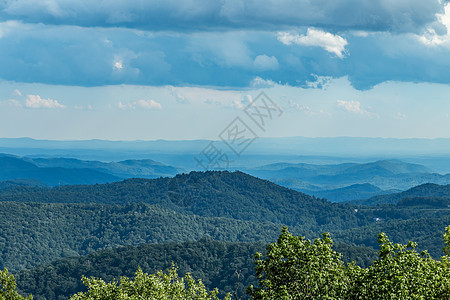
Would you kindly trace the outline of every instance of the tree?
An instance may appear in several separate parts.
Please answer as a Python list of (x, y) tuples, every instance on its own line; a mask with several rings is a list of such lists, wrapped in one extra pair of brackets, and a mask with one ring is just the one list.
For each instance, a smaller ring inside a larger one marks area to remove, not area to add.
[(340, 254), (332, 250), (332, 241), (329, 234), (325, 233), (321, 239), (317, 239), (312, 242), (301, 237), (295, 236), (288, 232), (287, 227), (283, 227), (282, 232), (276, 243), (267, 245), (267, 258), (263, 259), (262, 254), (258, 252), (255, 256), (255, 267), (257, 278), (259, 282), (259, 288), (249, 287), (248, 291), (253, 299), (341, 299), (345, 293), (348, 286), (348, 279), (345, 275), (345, 266), (340, 258)]
[[(107, 283), (101, 279), (83, 277), (82, 281), (88, 287), (88, 291), (84, 293), (81, 292), (71, 297), (70, 300), (125, 300), (138, 299), (161, 300), (177, 299), (184, 300), (190, 299), (203, 300), (218, 300), (218, 290), (208, 292), (205, 288), (201, 281), (195, 281), (189, 273), (185, 277), (179, 278), (176, 269), (173, 265), (166, 273), (160, 271), (155, 274), (149, 274), (145, 273), (140, 269), (136, 272), (134, 280), (122, 276), (119, 283), (115, 281)], [(225, 300), (231, 299), (231, 295), (227, 295)]]
[(446, 245), (443, 250), (446, 255), (446, 256), (450, 256), (450, 226), (447, 226), (444, 235), (444, 241)]
[(11, 273), (10, 275), (8, 271), (6, 268), (2, 271), (0, 271), (0, 282), (1, 286), (0, 293), (0, 300), (25, 300), (32, 299), (31, 295), (25, 298), (18, 293), (16, 289), (16, 282), (14, 277)]
[(365, 269), (360, 268), (354, 265), (348, 265), (347, 276), (352, 280), (347, 299), (396, 299), (400, 300), (417, 299), (450, 299), (450, 270), (445, 257), (440, 261), (432, 259), (425, 250), (420, 254), (415, 251), (416, 243), (410, 242), (406, 245), (397, 244), (393, 244), (383, 232), (377, 237), (380, 245), (379, 257), (369, 268)]
[(425, 250), (420, 254), (415, 251), (416, 244), (410, 241), (407, 245), (393, 244), (384, 233), (379, 234), (378, 239), (380, 247), (378, 259), (368, 268), (362, 268), (353, 263), (346, 265), (340, 260), (340, 255), (332, 250), (332, 241), (328, 234), (324, 233), (322, 239), (317, 239), (312, 243), (302, 237), (292, 236), (285, 226), (277, 242), (267, 246), (267, 255), (265, 259), (259, 252), (255, 256), (255, 268), (259, 285), (258, 289), (250, 285), (248, 291), (253, 299), (353, 299), (400, 299), (404, 300), (413, 299), (450, 299), (450, 267), (448, 254), (450, 250), (450, 225), (443, 236), (447, 245), (444, 249), (447, 255), (438, 260), (432, 259)]

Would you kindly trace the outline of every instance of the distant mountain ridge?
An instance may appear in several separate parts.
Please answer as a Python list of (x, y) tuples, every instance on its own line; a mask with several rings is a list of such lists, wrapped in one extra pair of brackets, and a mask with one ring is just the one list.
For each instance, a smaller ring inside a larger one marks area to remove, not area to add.
[(121, 179), (117, 176), (86, 168), (74, 169), (70, 169), (58, 167), (41, 168), (32, 163), (17, 157), (9, 156), (0, 156), (0, 180), (2, 181), (14, 179), (32, 179), (37, 180), (47, 185), (52, 186), (71, 184), (87, 184), (111, 182), (119, 180)]
[(368, 199), (362, 200), (349, 201), (349, 203), (363, 205), (393, 204), (396, 204), (403, 199), (409, 198), (413, 198), (422, 197), (424, 201), (427, 198), (437, 198), (450, 199), (450, 184), (444, 185), (440, 185), (432, 183), (427, 183), (425, 184), (419, 185), (407, 190), (402, 192), (384, 195), (375, 196)]
[(97, 184), (119, 181), (125, 178), (139, 177), (144, 178), (155, 178), (163, 176), (173, 176), (178, 173), (178, 169), (149, 159), (143, 160), (129, 160), (118, 162), (85, 161), (71, 158), (26, 158), (4, 154), (0, 154), (0, 181), (21, 179), (34, 180), (41, 182), (49, 186), (84, 184)]
[(395, 190), (382, 190), (374, 185), (367, 183), (362, 184), (356, 184), (340, 188), (328, 190), (318, 190), (297, 189), (300, 191), (309, 195), (313, 195), (317, 197), (324, 198), (332, 202), (342, 202), (344, 198), (348, 200), (359, 199), (366, 199), (375, 196), (399, 192), (401, 191)]
[(326, 198), (331, 201), (338, 202), (368, 198), (373, 196), (385, 194), (408, 189), (415, 186), (426, 183), (446, 184), (450, 184), (450, 174), (442, 175), (433, 172), (424, 166), (419, 164), (408, 163), (395, 159), (390, 160), (383, 160), (367, 163), (350, 163), (319, 165), (301, 163), (297, 164), (289, 163), (283, 163), (271, 164), (245, 170), (251, 175), (270, 180), (282, 185), (308, 194)]
[(29, 160), (36, 164), (39, 167), (54, 167), (73, 168), (77, 169), (84, 168), (95, 170), (113, 175), (123, 179), (135, 177), (144, 178), (152, 178), (172, 176), (176, 175), (179, 170), (174, 167), (165, 165), (150, 159), (132, 160), (127, 160), (116, 162), (87, 161), (70, 158), (29, 158)]

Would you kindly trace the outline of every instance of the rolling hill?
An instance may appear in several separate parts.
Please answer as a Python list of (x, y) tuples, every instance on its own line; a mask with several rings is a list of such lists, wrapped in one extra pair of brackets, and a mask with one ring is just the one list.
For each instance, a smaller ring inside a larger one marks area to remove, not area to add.
[(129, 179), (119, 182), (95, 185), (63, 186), (49, 189), (37, 188), (21, 188), (0, 192), (0, 201), (33, 202), (117, 204), (122, 205), (129, 203), (144, 203), (161, 206), (180, 212), (208, 217), (223, 217), (258, 222), (262, 220), (269, 222), (303, 227), (309, 230), (317, 230), (326, 228), (331, 225), (338, 228), (356, 226), (361, 222), (366, 223), (365, 216), (355, 213), (351, 206), (336, 204), (279, 186), (271, 182), (259, 179), (241, 172), (215, 171), (206, 172), (192, 172), (188, 174), (181, 174), (171, 178), (145, 179)]
[(427, 198), (439, 198), (450, 199), (450, 184), (446, 185), (441, 185), (430, 183), (419, 185), (405, 191), (401, 192), (384, 195), (375, 196), (368, 199), (351, 201), (349, 203), (360, 205), (367, 205), (390, 204), (396, 204), (403, 199), (408, 198), (414, 198), (418, 197)]
[(33, 179), (41, 182), (49, 186), (65, 185), (70, 184), (87, 184), (111, 182), (119, 180), (121, 179), (116, 176), (87, 168), (71, 169), (56, 167), (41, 168), (34, 164), (18, 157), (7, 155), (0, 155), (0, 180)]
[[(89, 277), (99, 277), (109, 281), (117, 279), (121, 276), (133, 277), (136, 270), (140, 267), (144, 272), (151, 273), (169, 268), (172, 262), (179, 267), (179, 274), (183, 275), (188, 271), (196, 278), (200, 278), (210, 291), (217, 287), (223, 294), (237, 291), (237, 296), (248, 300), (245, 290), (248, 285), (257, 283), (254, 270), (254, 254), (258, 252), (265, 253), (265, 244), (260, 242), (252, 243), (214, 241), (208, 238), (203, 238), (198, 241), (178, 243), (146, 244), (138, 246), (129, 246), (97, 251), (88, 255), (61, 259), (51, 263), (24, 270), (15, 274), (18, 286), (24, 294), (33, 294), (34, 300), (53, 299), (66, 299), (77, 292), (86, 290), (81, 281), (82, 275)], [(376, 251), (368, 247), (349, 246), (338, 243), (334, 245), (335, 251), (342, 252), (344, 261), (358, 260), (362, 267), (370, 265), (377, 256)], [(237, 288), (237, 276), (236, 272), (239, 272), (239, 287)]]
[(19, 157), (11, 155), (0, 154), (0, 181), (24, 179), (38, 181), (46, 185), (51, 186), (83, 184), (96, 184), (118, 181), (127, 178), (155, 178), (165, 176), (175, 176), (180, 170), (149, 159), (141, 160), (128, 160), (117, 162), (86, 161), (69, 158), (35, 158)]

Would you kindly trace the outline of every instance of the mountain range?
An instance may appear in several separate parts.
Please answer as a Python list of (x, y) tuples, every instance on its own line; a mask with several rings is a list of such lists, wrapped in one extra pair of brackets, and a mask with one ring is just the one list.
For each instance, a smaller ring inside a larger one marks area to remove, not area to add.
[(178, 173), (178, 169), (148, 159), (144, 160), (130, 160), (115, 162), (86, 161), (69, 158), (35, 158), (19, 157), (11, 155), (0, 154), (0, 181), (22, 180), (22, 184), (36, 185), (43, 184), (50, 186), (82, 184), (91, 184), (113, 182), (126, 178), (138, 177), (143, 178), (154, 178), (164, 176), (172, 176)]

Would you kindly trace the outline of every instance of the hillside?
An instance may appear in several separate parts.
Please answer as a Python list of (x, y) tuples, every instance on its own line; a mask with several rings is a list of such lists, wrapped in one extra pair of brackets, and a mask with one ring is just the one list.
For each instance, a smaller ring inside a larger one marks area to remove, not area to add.
[[(244, 221), (222, 218), (209, 218), (191, 215), (186, 215), (170, 210), (144, 204), (133, 204), (121, 206), (114, 206), (94, 204), (24, 203), (0, 202), (0, 269), (7, 268), (12, 271), (33, 267), (63, 257), (87, 254), (100, 249), (148, 243), (192, 241), (207, 236), (217, 240), (230, 241), (243, 241), (247, 242), (260, 241), (268, 242), (275, 239), (279, 233), (281, 226), (270, 223)], [(295, 230), (299, 234), (311, 236), (311, 232)]]
[[(383, 194), (387, 191), (392, 190), (405, 190), (417, 185), (427, 183), (450, 184), (450, 174), (442, 175), (434, 173), (429, 169), (421, 165), (403, 162), (399, 160), (381, 160), (376, 162), (364, 163), (356, 163), (326, 164), (322, 165), (299, 163), (301, 164), (285, 163), (279, 163), (266, 165), (256, 168), (246, 169), (246, 172), (254, 176), (267, 179), (278, 183), (290, 188), (309, 193), (310, 194), (343, 188), (359, 184), (363, 188), (366, 183), (381, 189), (379, 194)], [(335, 198), (337, 202), (352, 200), (341, 197), (336, 193)], [(369, 194), (374, 191), (372, 187), (367, 186), (369, 189), (361, 193)]]
[(24, 187), (45, 187), (46, 185), (39, 181), (34, 179), (12, 179), (10, 180), (0, 181), (0, 190), (4, 190), (17, 188)]
[[(265, 253), (265, 243), (252, 243), (220, 242), (205, 238), (198, 241), (179, 243), (145, 244), (136, 247), (130, 246), (98, 251), (88, 255), (61, 259), (46, 265), (39, 266), (19, 272), (15, 275), (19, 289), (25, 294), (33, 294), (35, 300), (46, 299), (66, 299), (74, 293), (86, 290), (80, 279), (82, 275), (100, 277), (108, 281), (124, 276), (132, 277), (139, 266), (145, 272), (151, 273), (169, 268), (172, 262), (179, 267), (179, 273), (184, 275), (188, 271), (196, 278), (200, 278), (209, 290), (217, 287), (223, 293), (236, 291), (237, 279), (236, 271), (240, 273), (238, 295), (247, 300), (245, 289), (251, 284), (256, 284), (253, 255), (257, 252)], [(370, 248), (343, 245), (338, 243), (333, 248), (344, 255), (344, 261), (358, 260), (361, 266), (366, 267), (372, 263), (377, 257), (376, 251)]]
[(47, 168), (52, 167), (56, 167), (72, 169), (90, 169), (116, 176), (123, 179), (136, 177), (143, 178), (152, 178), (172, 176), (176, 175), (179, 171), (177, 168), (160, 163), (150, 159), (136, 160), (127, 160), (116, 162), (111, 162), (89, 161), (70, 158), (30, 158), (29, 160), (39, 167), (43, 167)]
[(358, 199), (365, 199), (382, 194), (389, 194), (397, 191), (386, 191), (368, 183), (364, 184), (356, 184), (340, 188), (328, 190), (318, 190), (296, 189), (302, 192), (309, 195), (313, 195), (317, 197), (324, 198), (332, 202), (341, 202)]
[(375, 196), (368, 199), (362, 200), (351, 201), (350, 203), (358, 205), (367, 205), (390, 204), (397, 204), (401, 200), (405, 198), (425, 197), (426, 198), (443, 198), (450, 199), (450, 185), (441, 185), (430, 183), (426, 183), (412, 188), (408, 190), (402, 192), (384, 195)]
[(443, 239), (444, 230), (450, 223), (450, 214), (448, 212), (444, 215), (439, 217), (418, 217), (407, 220), (392, 220), (388, 221), (382, 220), (374, 224), (344, 231), (337, 231), (333, 233), (332, 238), (350, 244), (354, 243), (358, 245), (377, 248), (377, 240), (372, 238), (381, 232), (386, 233), (393, 242), (406, 244), (410, 241), (418, 242), (417, 250), (427, 250), (430, 255), (435, 259), (439, 259), (443, 254), (442, 250), (444, 246)]
[(210, 172), (194, 172), (178, 175), (173, 178), (143, 179), (130, 179), (119, 182), (97, 185), (63, 186), (49, 189), (37, 188), (23, 188), (0, 192), (0, 201), (36, 202), (73, 203), (97, 203), (108, 204), (145, 203), (159, 205), (180, 212), (208, 217), (222, 217), (252, 221), (263, 221), (296, 226), (301, 226), (306, 229), (315, 231), (333, 227), (338, 229), (358, 226), (362, 222), (366, 225), (367, 221), (364, 216), (355, 214), (353, 208), (347, 205), (333, 204), (324, 200), (315, 198), (277, 185), (271, 182), (259, 179), (240, 172)]
[(0, 181), (23, 179), (37, 180), (49, 186), (54, 186), (70, 184), (88, 184), (113, 182), (121, 179), (116, 176), (99, 171), (86, 168), (72, 169), (57, 167), (39, 167), (32, 163), (18, 157), (6, 155), (0, 155)]

